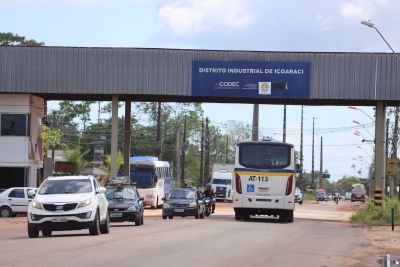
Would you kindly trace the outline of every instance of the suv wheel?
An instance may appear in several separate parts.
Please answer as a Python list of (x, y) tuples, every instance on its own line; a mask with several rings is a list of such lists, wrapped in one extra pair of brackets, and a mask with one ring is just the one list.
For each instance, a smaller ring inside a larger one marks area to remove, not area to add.
[(109, 212), (107, 212), (106, 219), (104, 223), (100, 225), (100, 232), (103, 234), (108, 234), (110, 231), (110, 223)]
[(99, 235), (100, 233), (100, 229), (99, 214), (97, 210), (93, 224), (89, 227), (89, 231), (90, 235)]
[(141, 225), (145, 224), (144, 223), (144, 211), (142, 211), (141, 216)]
[(28, 224), (28, 234), (29, 238), (37, 238), (39, 235), (39, 230), (33, 225), (29, 223)]

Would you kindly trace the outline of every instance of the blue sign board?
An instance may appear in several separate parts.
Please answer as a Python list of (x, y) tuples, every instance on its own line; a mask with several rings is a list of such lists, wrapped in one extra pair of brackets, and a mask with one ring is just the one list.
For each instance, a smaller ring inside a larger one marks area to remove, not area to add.
[(251, 61), (247, 62), (243, 61), (192, 61), (192, 96), (214, 96), (247, 97), (282, 98), (309, 98), (310, 94), (310, 80), (311, 62), (265, 62)]

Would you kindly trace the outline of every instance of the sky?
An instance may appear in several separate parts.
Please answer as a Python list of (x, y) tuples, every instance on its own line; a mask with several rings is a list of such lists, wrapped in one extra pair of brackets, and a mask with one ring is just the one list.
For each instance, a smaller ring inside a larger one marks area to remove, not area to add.
[[(364, 19), (373, 22), (395, 51), (400, 51), (400, 33), (397, 28), (400, 23), (400, 1), (395, 0), (204, 0), (0, 0), (0, 32), (12, 32), (44, 43), (50, 46), (176, 48), (232, 50), (279, 51), (334, 52), (390, 52), (388, 47), (375, 30), (359, 23)], [(327, 169), (331, 175), (331, 181), (336, 181), (344, 175), (356, 175), (359, 169), (363, 177), (367, 176), (368, 167), (373, 155), (373, 146), (360, 140), (373, 138), (373, 107), (358, 107), (358, 111), (344, 106), (339, 107), (329, 106), (320, 107), (304, 106), (304, 169), (310, 171), (312, 163), (312, 131), (313, 117), (315, 124), (315, 156), (314, 169), (319, 170), (320, 137), (323, 136), (323, 169)], [(228, 120), (236, 120), (251, 123), (253, 106), (246, 104), (204, 104), (205, 113), (215, 125), (219, 125)], [(269, 136), (282, 141), (283, 105), (260, 105), (260, 137)], [(287, 106), (287, 141), (293, 143), (299, 150), (300, 138), (300, 106)], [(354, 121), (361, 123), (359, 127)]]

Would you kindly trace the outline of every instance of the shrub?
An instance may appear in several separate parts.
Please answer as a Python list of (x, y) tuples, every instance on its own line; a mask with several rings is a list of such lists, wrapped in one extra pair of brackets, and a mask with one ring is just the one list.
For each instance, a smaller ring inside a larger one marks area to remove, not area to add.
[[(350, 221), (353, 223), (357, 223), (367, 225), (376, 226), (391, 225), (391, 221), (392, 199), (385, 197), (383, 201), (382, 206), (376, 206), (371, 200), (367, 203), (360, 209), (352, 215)], [(399, 199), (395, 198), (394, 197), (393, 201), (395, 217), (395, 225), (400, 225), (400, 203)]]

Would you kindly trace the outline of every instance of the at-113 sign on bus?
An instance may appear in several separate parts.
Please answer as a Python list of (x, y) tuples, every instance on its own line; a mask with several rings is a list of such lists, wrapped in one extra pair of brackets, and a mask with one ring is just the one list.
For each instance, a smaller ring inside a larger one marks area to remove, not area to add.
[(310, 74), (311, 62), (261, 62), (221, 61), (192, 61), (192, 95), (197, 96), (235, 96), (252, 97), (283, 98), (287, 97), (296, 98), (309, 98), (310, 94)]

